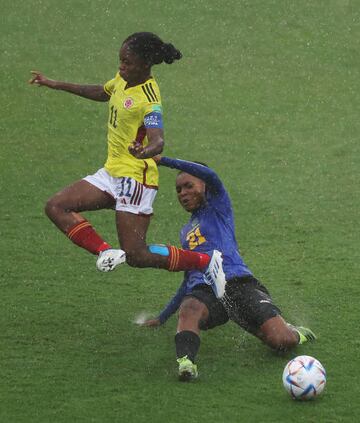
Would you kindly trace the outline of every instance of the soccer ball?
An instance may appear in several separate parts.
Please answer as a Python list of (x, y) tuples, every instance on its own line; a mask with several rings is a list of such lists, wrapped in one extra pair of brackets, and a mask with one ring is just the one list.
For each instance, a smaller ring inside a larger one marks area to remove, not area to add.
[(312, 399), (318, 396), (324, 389), (326, 382), (326, 371), (320, 362), (311, 356), (303, 355), (302, 356), (298, 356), (288, 362), (284, 369), (282, 378), (284, 387), (293, 399), (304, 400)]

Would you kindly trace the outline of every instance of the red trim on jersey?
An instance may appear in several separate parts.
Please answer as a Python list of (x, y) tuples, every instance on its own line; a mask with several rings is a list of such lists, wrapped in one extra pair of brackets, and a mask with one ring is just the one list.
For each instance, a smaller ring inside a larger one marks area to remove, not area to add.
[(152, 189), (158, 190), (158, 186), (157, 185), (153, 185), (143, 184), (144, 187)]
[(144, 166), (145, 164), (143, 172), (143, 185), (147, 186), (146, 185), (146, 174), (148, 167), (148, 165), (146, 161), (144, 161)]
[(144, 125), (143, 124), (140, 128), (139, 126), (136, 136), (135, 141), (142, 144), (144, 139), (146, 135), (146, 129)]

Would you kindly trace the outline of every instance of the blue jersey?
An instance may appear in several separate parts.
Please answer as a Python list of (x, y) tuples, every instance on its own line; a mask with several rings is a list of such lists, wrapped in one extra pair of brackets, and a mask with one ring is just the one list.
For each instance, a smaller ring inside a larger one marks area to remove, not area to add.
[[(191, 162), (163, 157), (160, 162), (161, 165), (180, 170), (192, 175), (203, 180), (206, 184), (206, 202), (202, 207), (193, 212), (188, 223), (181, 229), (180, 236), (182, 247), (185, 249), (211, 254), (215, 249), (221, 251), (223, 259), (223, 267), (227, 281), (235, 277), (248, 276), (252, 274), (240, 255), (238, 246), (235, 237), (235, 231), (232, 207), (230, 198), (221, 181), (215, 172), (211, 169), (205, 166)], [(187, 294), (191, 292), (194, 287), (200, 284), (204, 284), (203, 273), (197, 270), (186, 271), (184, 280), (176, 295), (160, 315), (160, 320), (165, 321), (179, 306), (183, 297)]]

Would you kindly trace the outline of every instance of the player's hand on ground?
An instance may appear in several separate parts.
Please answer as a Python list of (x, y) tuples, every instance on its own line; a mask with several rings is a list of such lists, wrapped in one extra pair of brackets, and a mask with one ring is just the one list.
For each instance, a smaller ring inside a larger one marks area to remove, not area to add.
[(146, 320), (143, 324), (142, 322), (142, 326), (151, 327), (157, 327), (161, 325), (160, 321), (157, 317), (156, 319), (150, 319)]
[(40, 72), (36, 71), (31, 71), (32, 76), (30, 80), (29, 81), (30, 84), (40, 86), (46, 86), (52, 88), (54, 87), (54, 81), (50, 79), (49, 79)]

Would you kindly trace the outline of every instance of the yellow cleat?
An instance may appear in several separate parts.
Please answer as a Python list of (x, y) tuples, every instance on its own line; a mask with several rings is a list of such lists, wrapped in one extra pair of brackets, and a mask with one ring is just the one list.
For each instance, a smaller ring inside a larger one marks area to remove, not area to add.
[(179, 369), (178, 373), (180, 382), (181, 381), (190, 381), (196, 379), (198, 376), (197, 365), (196, 365), (186, 356), (176, 359), (179, 364)]

